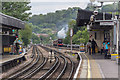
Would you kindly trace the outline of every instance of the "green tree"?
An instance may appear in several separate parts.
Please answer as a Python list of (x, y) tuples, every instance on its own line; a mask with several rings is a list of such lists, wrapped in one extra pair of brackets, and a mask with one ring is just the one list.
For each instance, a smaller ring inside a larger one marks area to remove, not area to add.
[(40, 40), (42, 44), (49, 44), (50, 42), (50, 36), (48, 37), (40, 36)]
[(75, 35), (74, 33), (73, 40), (73, 44), (78, 44), (82, 43), (86, 44), (88, 42), (89, 38), (89, 32), (88, 34), (86, 27), (85, 30), (78, 30), (78, 31)]
[(30, 40), (32, 36), (32, 31), (29, 25), (30, 24), (25, 24), (25, 29), (20, 31), (20, 35), (23, 42), (26, 47), (30, 42)]
[(29, 2), (2, 2), (2, 11), (1, 12), (7, 15), (12, 16), (16, 18), (20, 19), (24, 21), (26, 21), (30, 18), (28, 17), (32, 14), (29, 12), (25, 12), (28, 11), (31, 9), (31, 8), (32, 7), (27, 5), (31, 3)]
[(72, 7), (74, 8), (69, 8), (66, 10), (58, 10), (54, 13), (48, 13), (44, 15), (43, 14), (37, 15), (33, 15), (31, 19), (28, 21), (34, 25), (36, 25), (41, 28), (50, 28), (54, 30), (54, 31), (57, 30), (57, 31), (61, 29), (62, 27), (62, 25), (68, 24), (68, 23), (70, 19), (74, 19), (75, 20), (77, 16), (78, 9), (81, 9), (78, 7)]
[(86, 10), (93, 11), (96, 9), (93, 7), (97, 5), (90, 3), (89, 3), (88, 4), (86, 8)]
[(67, 35), (63, 41), (64, 44), (70, 44), (70, 35), (68, 30)]
[(104, 5), (101, 10), (101, 12), (112, 12), (116, 10), (117, 13), (118, 8), (118, 4), (107, 4), (109, 5)]
[[(64, 44), (70, 44), (70, 28), (74, 29), (73, 30), (73, 32), (75, 32), (76, 22), (75, 20), (71, 19), (68, 24), (69, 30), (68, 30), (66, 38), (63, 40)], [(69, 7), (69, 9), (70, 9), (70, 8)]]
[(40, 42), (40, 38), (36, 35), (33, 33), (32, 36), (32, 42), (35, 44), (39, 44)]

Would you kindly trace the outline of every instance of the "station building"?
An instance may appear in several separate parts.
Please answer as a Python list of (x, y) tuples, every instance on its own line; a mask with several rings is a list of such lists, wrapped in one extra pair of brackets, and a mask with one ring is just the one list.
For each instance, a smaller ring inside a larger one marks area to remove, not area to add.
[[(86, 25), (89, 33), (90, 38), (89, 38), (90, 40), (94, 39), (96, 42), (98, 46), (98, 51), (102, 51), (100, 50), (104, 47), (102, 45), (104, 40), (105, 41), (106, 41), (110, 43), (109, 48), (109, 53), (112, 54), (113, 52), (117, 52), (118, 54), (119, 49), (118, 49), (120, 45), (118, 43), (120, 39), (119, 40), (120, 36), (119, 38), (120, 34), (119, 36), (120, 28), (118, 27), (120, 27), (119, 16), (113, 17), (113, 15), (112, 14), (102, 13), (98, 13), (98, 14), (94, 16), (93, 12), (91, 11), (82, 10), (78, 10), (78, 13), (76, 21), (77, 22), (77, 26), (82, 26)], [(94, 19), (91, 19), (91, 15), (92, 17)]]
[(11, 50), (10, 45), (12, 45), (16, 38), (16, 34), (18, 34), (18, 30), (21, 29), (25, 28), (24, 27), (25, 22), (24, 24), (24, 22), (16, 18), (6, 15), (2, 13), (0, 13), (0, 54), (5, 54), (5, 52), (10, 52)]

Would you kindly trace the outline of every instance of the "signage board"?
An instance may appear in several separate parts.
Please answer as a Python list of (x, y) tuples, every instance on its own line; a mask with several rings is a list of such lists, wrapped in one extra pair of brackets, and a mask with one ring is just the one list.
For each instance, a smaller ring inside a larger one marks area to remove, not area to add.
[(107, 22), (100, 22), (100, 25), (106, 26), (110, 25), (108, 26), (114, 26), (114, 22), (113, 21), (109, 22), (105, 21)]
[(70, 35), (72, 38), (73, 34), (73, 29), (71, 27), (70, 31)]

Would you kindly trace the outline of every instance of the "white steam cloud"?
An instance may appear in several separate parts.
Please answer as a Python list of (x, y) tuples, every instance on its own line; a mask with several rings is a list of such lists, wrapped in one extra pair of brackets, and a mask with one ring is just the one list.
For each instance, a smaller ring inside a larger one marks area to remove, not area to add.
[(59, 39), (60, 38), (61, 40), (61, 38), (65, 38), (66, 36), (66, 34), (68, 30), (68, 25), (64, 25), (64, 27), (59, 31), (57, 35)]

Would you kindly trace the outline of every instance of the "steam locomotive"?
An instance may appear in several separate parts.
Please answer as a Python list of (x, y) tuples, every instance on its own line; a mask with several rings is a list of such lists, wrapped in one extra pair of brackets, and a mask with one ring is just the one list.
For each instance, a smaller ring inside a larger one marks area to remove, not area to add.
[(58, 39), (53, 41), (53, 46), (55, 46), (62, 47), (63, 45), (63, 40), (62, 39)]

